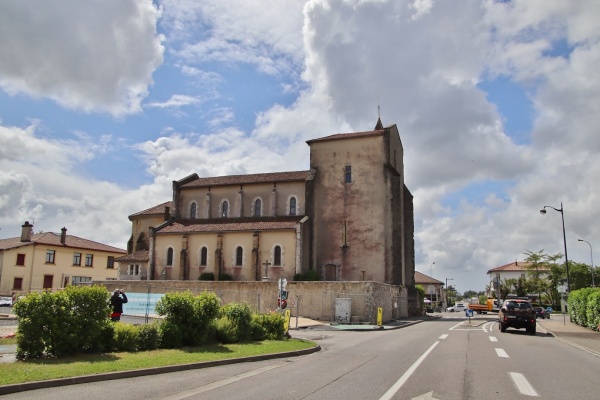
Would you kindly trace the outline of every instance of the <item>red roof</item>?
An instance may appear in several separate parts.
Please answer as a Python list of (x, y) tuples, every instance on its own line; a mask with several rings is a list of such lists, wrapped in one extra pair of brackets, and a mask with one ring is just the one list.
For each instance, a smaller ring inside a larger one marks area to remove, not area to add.
[[(528, 262), (522, 261), (520, 262), (516, 261), (511, 263), (491, 269), (486, 273), (489, 274), (506, 271), (514, 271), (519, 272), (524, 271), (528, 271), (527, 266), (531, 264)], [(547, 270), (549, 268), (545, 267), (541, 267), (541, 269)]]
[(236, 175), (216, 177), (212, 177), (198, 178), (182, 185), (181, 188), (202, 187), (224, 185), (235, 185), (259, 183), (266, 183), (270, 182), (274, 183), (296, 181), (305, 181), (310, 175), (311, 171), (308, 170), (304, 171), (282, 172), (240, 175)]
[(61, 235), (55, 233), (47, 232), (32, 235), (31, 241), (22, 242), (20, 237), (4, 239), (0, 240), (0, 250), (3, 250), (36, 244), (43, 245), (90, 250), (126, 254), (125, 250), (71, 235), (66, 235), (65, 240), (65, 244), (61, 244)]
[(416, 284), (443, 284), (443, 282), (437, 280), (431, 277), (417, 271), (415, 271), (415, 277), (414, 275), (415, 283)]
[(169, 224), (159, 229), (158, 233), (191, 233), (214, 232), (254, 231), (279, 230), (294, 230), (299, 222), (305, 216), (295, 216), (293, 217), (257, 218), (247, 217), (249, 218), (228, 218), (195, 220), (180, 220)]
[(145, 210), (132, 214), (129, 216), (130, 218), (135, 216), (146, 215), (160, 215), (164, 214), (166, 206), (167, 207), (172, 208), (172, 201), (168, 201), (161, 204), (157, 205)]
[(140, 262), (148, 262), (149, 260), (149, 250), (139, 250), (132, 254), (127, 254), (127, 255), (116, 258), (115, 261), (120, 262), (131, 262), (135, 261)]

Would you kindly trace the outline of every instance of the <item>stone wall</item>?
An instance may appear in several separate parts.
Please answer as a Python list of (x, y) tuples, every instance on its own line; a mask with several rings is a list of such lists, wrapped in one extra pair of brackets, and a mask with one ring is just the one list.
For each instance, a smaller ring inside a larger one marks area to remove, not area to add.
[[(355, 282), (329, 282), (287, 282), (288, 293), (287, 308), (291, 310), (293, 316), (298, 316), (325, 321), (334, 321), (336, 316), (336, 303), (344, 302), (335, 299), (351, 299), (351, 321), (355, 322), (376, 323), (377, 309), (382, 308), (384, 322), (408, 316), (408, 292), (404, 287), (367, 281)], [(206, 291), (215, 292), (224, 304), (233, 303), (247, 303), (254, 309), (264, 313), (278, 309), (278, 282), (202, 281), (186, 281), (166, 280), (164, 281), (96, 281), (91, 284), (104, 286), (111, 292), (116, 288), (123, 289), (127, 293), (144, 293), (161, 294), (189, 290), (197, 294)]]

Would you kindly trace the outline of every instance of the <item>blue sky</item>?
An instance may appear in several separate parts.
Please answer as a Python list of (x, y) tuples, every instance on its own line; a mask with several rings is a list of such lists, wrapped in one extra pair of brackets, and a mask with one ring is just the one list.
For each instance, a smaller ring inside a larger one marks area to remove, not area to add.
[(419, 271), (432, 274), (438, 279), (452, 278), (459, 291), (484, 289), (487, 270), (522, 258), (526, 250), (562, 253), (560, 215), (539, 216), (541, 206), (564, 203), (569, 258), (588, 263), (589, 247), (576, 241), (579, 237), (600, 246), (597, 208), (599, 165), (600, 79), (596, 71), (600, 56), (600, 6), (597, 1), (523, 0), (516, 1), (352, 0), (109, 0), (73, 3), (67, 8), (61, 0), (0, 1), (0, 238), (18, 236), (24, 220), (35, 221), (34, 231), (58, 231), (65, 225), (69, 233), (124, 248), (131, 231), (128, 215), (171, 199), (171, 182), (194, 172), (204, 176), (306, 169), (309, 162), (307, 140), (340, 132), (372, 130), (380, 104), (383, 124), (398, 124), (405, 151), (405, 180), (415, 199), (416, 264)]

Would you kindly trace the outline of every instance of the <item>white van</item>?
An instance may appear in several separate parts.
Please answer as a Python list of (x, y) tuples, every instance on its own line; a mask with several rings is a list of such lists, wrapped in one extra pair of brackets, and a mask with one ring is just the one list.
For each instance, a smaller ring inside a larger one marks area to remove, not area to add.
[(454, 306), (455, 311), (458, 312), (464, 312), (468, 307), (466, 303), (462, 302), (456, 302)]

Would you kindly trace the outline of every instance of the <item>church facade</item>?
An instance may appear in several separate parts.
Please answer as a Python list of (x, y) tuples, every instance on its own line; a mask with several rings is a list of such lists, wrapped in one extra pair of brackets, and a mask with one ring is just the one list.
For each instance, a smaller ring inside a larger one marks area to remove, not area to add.
[(290, 281), (312, 274), (324, 281), (369, 281), (414, 287), (414, 232), (412, 195), (404, 183), (403, 148), (396, 124), (384, 128), (379, 119), (373, 131), (336, 134), (307, 141), (310, 151), (310, 166), (309, 170), (216, 177), (199, 177), (196, 173), (174, 182), (172, 200), (130, 216), (132, 224), (132, 236), (128, 245), (128, 255), (118, 259), (121, 279), (174, 280), (195, 280), (213, 275), (215, 280), (254, 281), (274, 281), (282, 277)]

